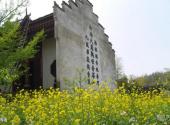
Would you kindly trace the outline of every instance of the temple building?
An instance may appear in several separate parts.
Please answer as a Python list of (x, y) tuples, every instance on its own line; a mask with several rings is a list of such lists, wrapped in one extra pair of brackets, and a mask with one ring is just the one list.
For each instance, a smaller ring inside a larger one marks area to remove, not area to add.
[[(98, 16), (93, 12), (93, 5), (87, 0), (69, 0), (69, 2), (67, 3), (63, 1), (61, 8), (55, 1), (53, 8), (53, 13), (37, 19), (35, 20), (29, 20), (29, 23), (27, 22), (29, 28), (27, 32), (27, 36), (31, 37), (38, 31), (44, 29), (46, 38), (40, 44), (39, 50), (38, 54), (34, 58), (29, 61), (30, 74), (25, 81), (25, 87), (36, 88), (43, 86), (43, 88), (55, 87), (59, 87), (61, 89), (66, 89), (68, 85), (67, 81), (71, 81), (78, 80), (83, 85), (90, 84), (95, 78), (96, 84), (100, 84), (103, 81), (108, 81), (113, 84), (116, 76), (115, 63), (115, 52), (112, 48), (112, 44), (108, 41), (109, 37), (104, 31), (104, 27), (100, 24), (98, 20)], [(68, 83), (72, 85), (72, 82)]]

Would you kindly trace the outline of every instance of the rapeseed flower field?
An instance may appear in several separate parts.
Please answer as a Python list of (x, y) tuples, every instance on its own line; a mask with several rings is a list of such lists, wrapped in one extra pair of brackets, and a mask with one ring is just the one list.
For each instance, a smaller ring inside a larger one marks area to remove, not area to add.
[(156, 91), (139, 93), (135, 92), (128, 94), (123, 88), (115, 89), (114, 91), (110, 90), (108, 86), (99, 86), (98, 88), (94, 87), (90, 87), (86, 89), (76, 88), (71, 91), (59, 91), (58, 89), (40, 90), (36, 90), (31, 92), (27, 92), (23, 90), (14, 97), (10, 101), (0, 95), (0, 125), (170, 125), (170, 96), (164, 92), (158, 92)]

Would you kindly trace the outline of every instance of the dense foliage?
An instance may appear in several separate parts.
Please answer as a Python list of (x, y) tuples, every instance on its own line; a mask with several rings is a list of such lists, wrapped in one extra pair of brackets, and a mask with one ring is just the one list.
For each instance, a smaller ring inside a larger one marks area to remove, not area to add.
[(132, 89), (136, 88), (136, 91), (142, 91), (140, 92), (144, 91), (148, 91), (152, 90), (151, 91), (155, 89), (159, 90), (161, 89), (165, 89), (170, 91), (170, 71), (165, 71), (167, 72), (156, 72), (149, 75), (146, 75), (138, 77), (131, 78), (129, 79), (125, 76), (121, 78), (116, 81), (117, 87), (121, 87), (124, 86), (127, 91), (131, 92)]
[(163, 92), (159, 93), (156, 90), (151, 92), (142, 93), (138, 94), (134, 92), (128, 95), (123, 88), (119, 88), (119, 90), (110, 91), (110, 89), (106, 86), (101, 86), (97, 88), (92, 86), (88, 89), (83, 89), (75, 88), (73, 92), (54, 90), (54, 89), (29, 92), (22, 91), (13, 98), (11, 102), (0, 96), (0, 124), (5, 125), (11, 125), (9, 124), (17, 125), (21, 124), (28, 125), (89, 125), (170, 125), (170, 96)]
[[(25, 64), (26, 61), (34, 56), (37, 51), (37, 44), (42, 40), (43, 36), (43, 32), (40, 32), (36, 34), (34, 38), (28, 41), (27, 38), (26, 28), (28, 29), (28, 27), (25, 28), (20, 25), (20, 21), (13, 21), (15, 16), (16, 16), (20, 13), (20, 9), (23, 9), (27, 4), (27, 0), (15, 0), (17, 1), (10, 0), (5, 2), (5, 0), (0, 0), (0, 85), (6, 86), (9, 85), (13, 84), (26, 70), (27, 69)], [(3, 6), (5, 6), (6, 5), (5, 9)]]
[(170, 71), (166, 71), (168, 72), (156, 72), (149, 75), (143, 75), (145, 76), (138, 77), (132, 80), (134, 82), (137, 84), (143, 86), (141, 85), (146, 86), (161, 86), (165, 88), (170, 90)]
[(22, 73), (23, 72), (22, 63), (23, 62), (33, 57), (37, 50), (36, 47), (37, 44), (40, 40), (42, 38), (43, 32), (38, 33), (33, 39), (26, 44), (24, 44), (23, 37), (23, 36), (19, 30), (19, 25), (17, 22), (13, 22), (7, 21), (1, 26), (0, 27), (0, 84), (10, 84), (19, 77)]

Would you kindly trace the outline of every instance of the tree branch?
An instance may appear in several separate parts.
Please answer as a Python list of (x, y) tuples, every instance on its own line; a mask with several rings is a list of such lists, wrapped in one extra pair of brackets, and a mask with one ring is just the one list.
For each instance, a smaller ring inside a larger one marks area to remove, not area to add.
[[(28, 2), (27, 0), (23, 0), (23, 1), (20, 2), (22, 3), (17, 4), (17, 6), (13, 8), (9, 7), (12, 9), (6, 8), (8, 9), (4, 10), (4, 13), (2, 10), (2, 15), (0, 15), (0, 23), (1, 25), (4, 21), (5, 22), (6, 19), (10, 19), (11, 18), (15, 15), (17, 15), (17, 12), (20, 7), (27, 7), (25, 6), (29, 3)], [(1, 0), (0, 1), (1, 3)]]

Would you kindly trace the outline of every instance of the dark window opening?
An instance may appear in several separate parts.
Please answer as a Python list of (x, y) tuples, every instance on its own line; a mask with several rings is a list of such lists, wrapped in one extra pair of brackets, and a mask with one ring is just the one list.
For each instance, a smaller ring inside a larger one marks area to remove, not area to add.
[(94, 64), (94, 59), (91, 59), (92, 64)]
[(99, 79), (99, 75), (97, 73), (96, 78)]
[(90, 65), (88, 64), (87, 64), (87, 69), (91, 70), (90, 69)]
[(87, 54), (89, 54), (89, 50), (87, 48)]
[(87, 73), (88, 77), (90, 77), (90, 72)]
[(96, 69), (94, 68), (96, 67), (92, 66), (92, 70)]
[(98, 42), (94, 41), (94, 44), (97, 45), (97, 43)]
[(92, 76), (93, 80), (95, 77), (95, 73), (93, 71)]
[(98, 65), (98, 61), (96, 61), (96, 65)]
[(87, 62), (90, 62), (90, 58), (88, 56), (87, 58)]
[(96, 72), (99, 72), (99, 70), (100, 69), (96, 68)]
[(54, 60), (50, 67), (51, 69), (51, 73), (54, 78), (53, 88), (54, 87), (55, 88), (59, 88), (60, 86), (61, 85), (57, 84), (56, 75), (56, 60)]
[(95, 52), (97, 52), (97, 48), (95, 48)]
[(91, 43), (91, 49), (93, 52), (93, 45)]
[(89, 47), (89, 45), (86, 41), (86, 47), (90, 48)]
[(95, 55), (95, 56), (98, 60), (98, 55), (96, 54)]
[(94, 57), (94, 53), (92, 52), (91, 52), (91, 57), (95, 58)]
[(92, 68), (93, 73), (94, 72), (94, 68)]

